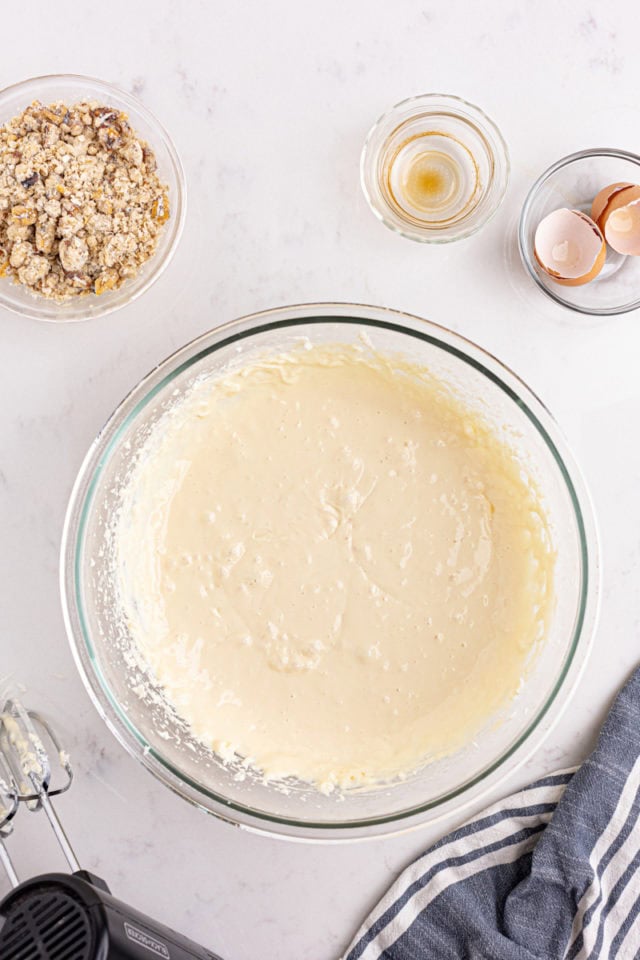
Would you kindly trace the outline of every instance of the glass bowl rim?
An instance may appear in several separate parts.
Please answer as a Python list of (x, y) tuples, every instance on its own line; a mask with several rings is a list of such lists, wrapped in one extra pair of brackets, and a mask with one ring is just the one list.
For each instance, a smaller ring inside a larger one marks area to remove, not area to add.
[[(380, 115), (370, 128), (366, 136), (360, 155), (360, 184), (368, 206), (380, 222), (395, 233), (407, 239), (420, 243), (443, 244), (451, 243), (471, 237), (491, 221), (499, 209), (503, 201), (508, 187), (511, 170), (511, 164), (508, 146), (500, 129), (492, 118), (476, 104), (457, 95), (431, 92), (411, 96), (396, 103)], [(461, 111), (457, 117), (465, 122), (476, 120), (484, 135), (485, 127), (495, 139), (501, 162), (501, 171), (494, 162), (495, 174), (500, 173), (501, 181), (492, 205), (476, 223), (453, 236), (439, 235), (437, 231), (430, 232), (406, 229), (385, 216), (376, 203), (367, 184), (367, 164), (370, 160), (371, 141), (394, 113), (424, 104), (436, 103), (444, 109), (448, 105)]]
[[(173, 791), (196, 806), (236, 826), (280, 838), (334, 842), (401, 833), (463, 809), (515, 771), (541, 743), (566, 706), (584, 668), (592, 641), (599, 609), (599, 546), (594, 514), (586, 485), (559, 429), (545, 405), (517, 374), (487, 351), (456, 332), (408, 313), (364, 304), (334, 303), (299, 304), (277, 307), (240, 317), (203, 333), (168, 356), (137, 383), (114, 410), (90, 446), (74, 482), (64, 522), (60, 555), (60, 590), (65, 626), (75, 663), (85, 687), (101, 718), (127, 752)], [(80, 562), (84, 531), (92, 506), (92, 499), (103, 468), (126, 428), (154, 396), (179, 374), (225, 345), (277, 328), (338, 322), (373, 326), (416, 337), (450, 353), (488, 377), (526, 414), (549, 448), (568, 490), (580, 540), (581, 588), (571, 643), (547, 699), (520, 735), (476, 776), (437, 799), (390, 814), (335, 822), (303, 820), (267, 813), (224, 797), (192, 780), (149, 744), (128, 717), (101, 674), (82, 608)], [(74, 616), (80, 629), (74, 629)]]
[[(184, 168), (173, 139), (166, 128), (157, 117), (137, 96), (106, 80), (85, 74), (63, 73), (51, 73), (26, 78), (0, 88), (0, 106), (7, 95), (28, 90), (32, 86), (60, 83), (73, 83), (95, 85), (107, 94), (111, 92), (125, 103), (134, 114), (138, 113), (158, 137), (167, 152), (177, 185), (177, 216), (174, 223), (171, 241), (161, 259), (155, 263), (155, 255), (149, 260), (150, 268), (144, 281), (139, 287), (120, 302), (106, 302), (104, 307), (89, 314), (70, 317), (64, 317), (64, 304), (60, 304), (60, 316), (53, 316), (56, 303), (34, 295), (32, 308), (8, 301), (0, 286), (0, 307), (27, 319), (53, 323), (78, 323), (100, 318), (115, 312), (133, 303), (146, 292), (166, 270), (174, 256), (183, 232), (187, 210), (187, 186)], [(45, 315), (37, 309), (41, 303), (43, 312), (47, 304), (51, 306), (51, 315)], [(127, 284), (120, 288), (124, 293)]]
[(578, 151), (561, 158), (550, 166), (534, 181), (525, 198), (520, 214), (518, 225), (518, 244), (521, 260), (527, 272), (539, 289), (554, 302), (563, 307), (579, 314), (596, 317), (617, 316), (640, 308), (640, 296), (628, 304), (617, 307), (600, 307), (592, 308), (567, 301), (544, 283), (535, 268), (525, 235), (525, 226), (532, 206), (540, 189), (546, 181), (558, 171), (574, 162), (592, 157), (607, 157), (630, 161), (640, 168), (640, 155), (623, 149), (603, 147), (597, 147)]

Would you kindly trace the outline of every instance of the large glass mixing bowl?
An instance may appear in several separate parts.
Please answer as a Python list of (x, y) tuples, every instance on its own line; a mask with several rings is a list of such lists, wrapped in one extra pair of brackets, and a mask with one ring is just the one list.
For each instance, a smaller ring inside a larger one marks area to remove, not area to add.
[[(174, 791), (207, 811), (241, 826), (299, 839), (352, 839), (401, 831), (459, 809), (496, 785), (537, 748), (566, 704), (585, 663), (596, 621), (598, 585), (597, 537), (586, 489), (553, 418), (526, 385), (495, 358), (456, 334), (420, 319), (381, 308), (343, 304), (312, 304), (266, 311), (214, 329), (176, 352), (142, 380), (115, 411), (88, 451), (72, 492), (62, 544), (61, 587), (67, 629), (80, 673), (100, 714), (126, 749)], [(281, 351), (299, 343), (362, 343), (363, 337), (379, 351), (405, 354), (428, 368), (477, 411), (514, 450), (540, 490), (556, 546), (555, 585), (556, 605), (544, 639), (514, 700), (464, 748), (390, 785), (324, 795), (308, 785), (293, 782), (286, 790), (252, 775), (240, 780), (235, 766), (226, 765), (194, 738), (157, 689), (152, 701), (139, 695), (141, 681), (153, 685), (153, 678), (143, 677), (116, 600), (112, 568), (110, 525), (135, 455), (159, 417), (202, 375), (237, 366), (269, 351)]]

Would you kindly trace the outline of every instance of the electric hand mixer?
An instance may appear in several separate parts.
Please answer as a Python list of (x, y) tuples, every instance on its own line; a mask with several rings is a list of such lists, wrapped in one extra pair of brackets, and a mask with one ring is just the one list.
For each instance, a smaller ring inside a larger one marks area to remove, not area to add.
[[(26, 710), (15, 700), (7, 700), (0, 716), (0, 858), (13, 889), (0, 903), (0, 960), (149, 960), (154, 956), (163, 960), (221, 960), (216, 955), (115, 899), (101, 879), (81, 869), (52, 804), (52, 798), (67, 791), (73, 779), (72, 768), (52, 729), (38, 714)], [(20, 807), (33, 812), (44, 810), (72, 872), (41, 875), (20, 884), (5, 843), (14, 825), (14, 818)], [(52, 770), (58, 766), (62, 783), (53, 783)]]

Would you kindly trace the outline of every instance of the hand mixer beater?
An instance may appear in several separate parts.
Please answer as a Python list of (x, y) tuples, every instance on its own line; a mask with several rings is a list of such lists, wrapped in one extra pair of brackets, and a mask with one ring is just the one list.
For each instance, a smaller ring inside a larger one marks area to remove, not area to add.
[[(48, 723), (37, 713), (26, 710), (16, 699), (5, 701), (0, 717), (0, 859), (13, 889), (0, 903), (0, 960), (149, 960), (154, 956), (163, 960), (221, 960), (218, 956), (115, 899), (101, 879), (81, 869), (52, 803), (52, 798), (65, 792), (72, 784), (73, 774), (69, 760)], [(5, 842), (13, 830), (16, 816), (21, 807), (33, 812), (44, 811), (72, 872), (42, 875), (20, 883)]]

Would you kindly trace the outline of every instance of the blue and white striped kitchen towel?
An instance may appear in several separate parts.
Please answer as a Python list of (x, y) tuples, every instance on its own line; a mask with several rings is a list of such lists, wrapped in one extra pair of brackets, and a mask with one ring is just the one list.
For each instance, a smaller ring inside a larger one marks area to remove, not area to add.
[(484, 813), (440, 841), (404, 871), (366, 921), (347, 952), (346, 960), (557, 960), (629, 960), (640, 957), (640, 721), (640, 669), (619, 694), (602, 729), (595, 751), (579, 769), (552, 773), (488, 809)]

